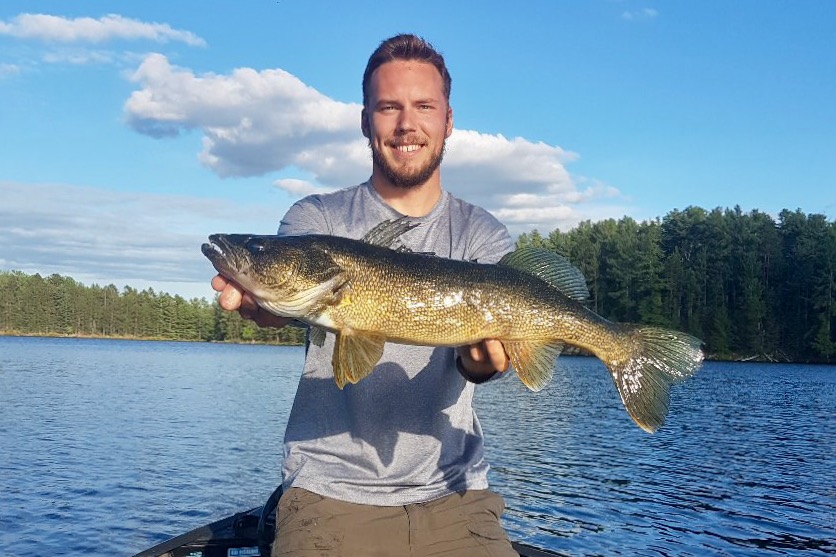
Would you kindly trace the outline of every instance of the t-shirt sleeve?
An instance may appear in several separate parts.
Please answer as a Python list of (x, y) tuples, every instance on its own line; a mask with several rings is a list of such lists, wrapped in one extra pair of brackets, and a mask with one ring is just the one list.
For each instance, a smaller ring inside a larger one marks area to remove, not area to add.
[(281, 220), (278, 230), (278, 235), (283, 236), (288, 236), (312, 234), (332, 234), (331, 230), (320, 202), (314, 197), (308, 197), (300, 200), (293, 204)]
[(507, 228), (498, 221), (493, 215), (481, 209), (476, 209), (470, 217), (472, 225), (469, 259), (481, 263), (491, 264), (496, 263), (507, 253), (514, 250), (514, 245)]

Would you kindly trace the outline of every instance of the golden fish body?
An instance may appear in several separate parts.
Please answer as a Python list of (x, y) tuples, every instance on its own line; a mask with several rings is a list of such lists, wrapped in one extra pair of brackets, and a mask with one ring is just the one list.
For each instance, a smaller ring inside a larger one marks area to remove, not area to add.
[(348, 250), (338, 250), (329, 236), (326, 241), (330, 253), (341, 268), (348, 285), (332, 305), (323, 309), (316, 323), (344, 334), (375, 334), (394, 342), (435, 346), (459, 346), (490, 338), (501, 339), (505, 344), (561, 341), (595, 352), (601, 347), (612, 343), (613, 325), (536, 277), (508, 266), (473, 263), (398, 252), (365, 244), (344, 246)]
[(614, 323), (601, 318), (578, 301), (587, 290), (581, 274), (560, 256), (541, 250), (520, 250), (508, 255), (498, 264), (481, 264), (397, 251), (365, 241), (319, 235), (281, 237), (215, 234), (202, 250), (219, 272), (244, 286), (266, 310), (332, 331), (336, 336), (333, 363), (335, 379), (340, 388), (357, 382), (370, 373), (382, 355), (385, 342), (435, 346), (462, 346), (488, 338), (501, 340), (521, 381), (534, 391), (542, 389), (552, 377), (555, 361), (566, 343), (589, 351), (607, 364), (629, 414), (644, 430), (655, 431), (664, 421), (669, 405), (669, 385), (695, 373), (703, 359), (700, 340), (685, 334), (652, 327)]

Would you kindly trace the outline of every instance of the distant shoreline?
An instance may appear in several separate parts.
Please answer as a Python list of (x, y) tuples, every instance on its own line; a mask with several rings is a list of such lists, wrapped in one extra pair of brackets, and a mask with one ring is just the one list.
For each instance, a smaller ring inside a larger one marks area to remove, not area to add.
[(179, 339), (160, 337), (148, 337), (125, 335), (126, 336), (116, 335), (75, 334), (66, 334), (62, 335), (51, 333), (29, 333), (14, 331), (8, 331), (0, 330), (0, 337), (52, 338), (84, 339), (107, 340), (123, 340), (138, 341), (171, 342), (206, 343), (221, 344), (238, 344), (245, 345), (254, 344), (278, 346), (302, 346), (302, 343), (285, 343), (261, 341), (224, 341), (192, 339)]
[[(282, 346), (303, 346), (303, 343), (284, 343), (261, 341), (226, 341), (187, 339), (176, 339), (160, 337), (149, 337), (106, 335), (80, 334), (71, 334), (63, 335), (39, 333), (26, 333), (0, 330), (0, 337), (60, 338), (92, 339), (99, 340), (119, 340), (165, 342), (178, 342), (224, 344)], [(833, 362), (797, 362), (777, 359), (768, 355), (754, 356), (744, 356), (736, 355), (729, 357), (719, 357), (715, 355), (706, 355), (705, 361), (763, 364), (788, 364), (811, 365), (822, 365), (833, 366)], [(590, 357), (594, 356), (570, 349), (562, 354), (564, 355)]]

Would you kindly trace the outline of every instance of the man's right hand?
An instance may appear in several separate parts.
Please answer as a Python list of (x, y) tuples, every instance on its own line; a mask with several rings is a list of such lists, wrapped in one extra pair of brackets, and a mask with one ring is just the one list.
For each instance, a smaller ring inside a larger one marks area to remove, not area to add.
[(274, 315), (260, 308), (251, 294), (229, 279), (221, 275), (216, 275), (212, 280), (211, 284), (213, 289), (220, 293), (219, 303), (222, 308), (229, 311), (238, 311), (243, 318), (252, 320), (261, 327), (272, 327), (279, 328), (288, 324), (293, 319)]

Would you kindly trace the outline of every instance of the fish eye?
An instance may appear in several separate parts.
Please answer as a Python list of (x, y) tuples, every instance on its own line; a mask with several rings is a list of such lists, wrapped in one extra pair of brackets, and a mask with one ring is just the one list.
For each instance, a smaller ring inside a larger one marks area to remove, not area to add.
[(262, 252), (267, 248), (263, 240), (259, 238), (251, 238), (246, 242), (246, 246), (247, 250), (254, 254), (258, 254)]

